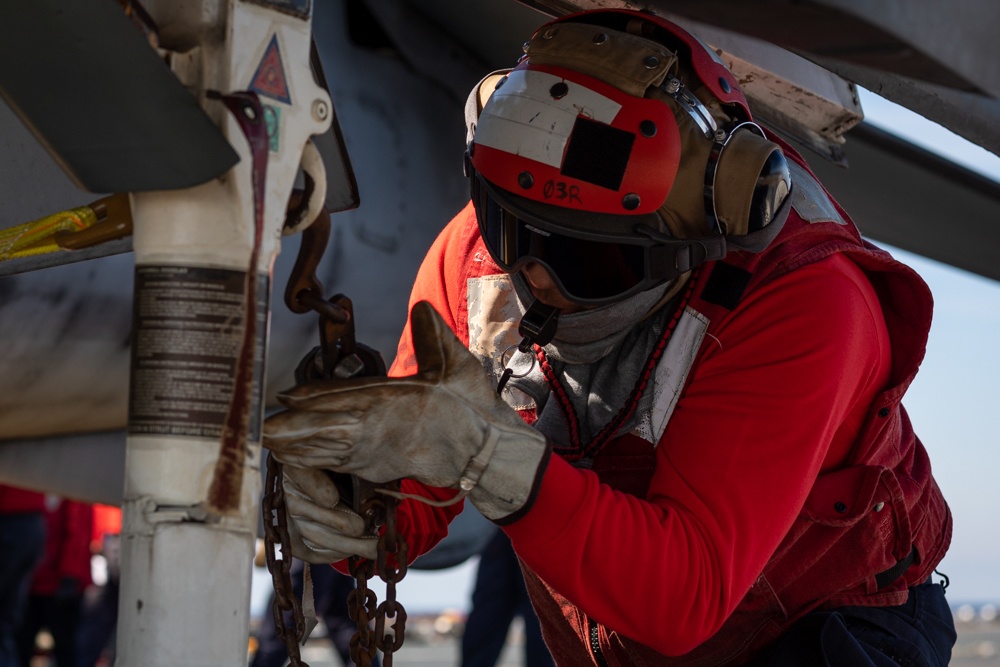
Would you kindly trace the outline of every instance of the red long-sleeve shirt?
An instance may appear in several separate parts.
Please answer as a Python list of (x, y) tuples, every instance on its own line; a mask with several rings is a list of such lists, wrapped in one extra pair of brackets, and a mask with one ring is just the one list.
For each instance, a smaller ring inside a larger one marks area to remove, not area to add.
[[(524, 517), (505, 528), (521, 558), (548, 584), (570, 599), (595, 620), (664, 654), (683, 654), (714, 634), (755, 580), (797, 516), (819, 471), (836, 467), (845, 456), (876, 393), (886, 385), (891, 367), (888, 334), (876, 294), (863, 274), (849, 259), (836, 255), (788, 274), (753, 292), (717, 328), (692, 375), (657, 448), (655, 472), (646, 498), (631, 496), (599, 483), (596, 474), (552, 457), (534, 505)], [(429, 300), (457, 332), (465, 333), (465, 263), (491, 261), (475, 249), (475, 216), (468, 206), (440, 235), (422, 265), (410, 301)], [(408, 502), (403, 505), (401, 523), (415, 555), (429, 548), (446, 533), (446, 523), (455, 509), (442, 511)], [(413, 371), (408, 328), (403, 336), (392, 374), (404, 375)], [(451, 495), (454, 491), (438, 490), (436, 497)]]
[(74, 579), (77, 593), (81, 593), (91, 582), (90, 563), (91, 558), (90, 545), (92, 526), (92, 509), (91, 505), (72, 500), (52, 499), (53, 503), (45, 511), (47, 524), (45, 553), (34, 574), (31, 587), (31, 595), (48, 596), (55, 594), (64, 579)]

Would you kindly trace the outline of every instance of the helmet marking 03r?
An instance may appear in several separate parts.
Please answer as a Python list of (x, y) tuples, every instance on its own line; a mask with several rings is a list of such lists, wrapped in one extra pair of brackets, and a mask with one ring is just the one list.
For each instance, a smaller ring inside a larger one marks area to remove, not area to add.
[(607, 304), (671, 279), (704, 262), (723, 258), (728, 247), (760, 252), (779, 231), (789, 208), (790, 175), (783, 154), (751, 120), (749, 107), (732, 74), (710, 48), (675, 24), (647, 13), (627, 10), (594, 10), (564, 17), (539, 28), (525, 47), (526, 55), (514, 69), (488, 77), (474, 90), (467, 107), (470, 136), (467, 165), (479, 226), (491, 255), (505, 271), (516, 272), (529, 262), (543, 263), (564, 296), (579, 304)]

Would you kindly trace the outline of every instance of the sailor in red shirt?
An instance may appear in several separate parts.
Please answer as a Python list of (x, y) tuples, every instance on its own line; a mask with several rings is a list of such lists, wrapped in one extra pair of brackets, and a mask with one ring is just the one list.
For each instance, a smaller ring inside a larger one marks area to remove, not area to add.
[(0, 484), (0, 667), (16, 667), (19, 663), (16, 640), (17, 630), (21, 622), (33, 571), (45, 550), (45, 495), (39, 492)]
[(517, 68), (484, 78), (468, 101), (470, 141), (466, 162), (473, 200), (440, 234), (420, 269), (411, 298), (411, 313), (389, 378), (303, 385), (281, 396), (289, 410), (267, 420), (265, 443), (284, 464), (294, 554), (311, 562), (334, 562), (352, 554), (374, 557), (375, 546), (318, 468), (350, 473), (379, 483), (405, 477), (399, 523), (415, 557), (442, 538), (463, 497), (505, 529), (517, 553), (550, 650), (559, 665), (947, 665), (955, 632), (941, 586), (928, 581), (950, 542), (951, 516), (900, 401), (922, 358), (931, 316), (930, 293), (915, 273), (866, 241), (790, 146), (755, 124), (736, 79), (712, 51), (680, 27), (645, 12), (599, 10), (564, 17), (535, 31)]
[(42, 628), (48, 628), (53, 640), (52, 658), (56, 667), (77, 665), (77, 632), (80, 625), (84, 589), (91, 584), (91, 565), (90, 542), (92, 530), (92, 505), (51, 495), (46, 495), (45, 500), (46, 531), (45, 552), (34, 573), (22, 623), (17, 634), (22, 667), (30, 665), (36, 644), (36, 636)]

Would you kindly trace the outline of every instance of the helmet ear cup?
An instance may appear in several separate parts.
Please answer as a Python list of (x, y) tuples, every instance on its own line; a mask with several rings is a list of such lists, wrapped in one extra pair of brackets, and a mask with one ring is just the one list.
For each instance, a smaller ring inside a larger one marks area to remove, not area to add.
[(791, 179), (786, 159), (777, 145), (765, 138), (759, 127), (752, 123), (742, 123), (732, 130), (726, 141), (714, 148), (706, 178), (706, 207), (709, 213), (714, 213), (722, 232), (728, 236), (742, 236), (762, 229), (772, 222), (790, 192)]

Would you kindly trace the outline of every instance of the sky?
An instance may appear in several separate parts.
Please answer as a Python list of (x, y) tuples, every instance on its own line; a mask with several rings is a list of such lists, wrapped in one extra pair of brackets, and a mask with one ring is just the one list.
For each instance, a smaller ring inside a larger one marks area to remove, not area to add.
[[(918, 433), (930, 455), (934, 474), (954, 514), (954, 537), (948, 554), (937, 569), (951, 580), (947, 595), (952, 604), (1000, 602), (1000, 530), (996, 521), (1000, 515), (1000, 356), (996, 346), (1000, 338), (1000, 283), (901, 250), (882, 245), (898, 259), (911, 266), (928, 284), (935, 298), (935, 312), (925, 359), (903, 402)], [(860, 93), (866, 120), (1000, 182), (1000, 158), (922, 117), (864, 90)], [(433, 572), (411, 570), (398, 588), (399, 599), (410, 612), (455, 609), (468, 612), (478, 559), (474, 558), (455, 568)], [(382, 600), (385, 592), (374, 586)]]
[[(949, 597), (952, 601), (1000, 602), (1000, 572), (995, 565), (1000, 557), (1000, 530), (996, 529), (1000, 506), (1000, 357), (994, 352), (1000, 336), (1000, 283), (904, 251), (885, 246), (898, 259), (912, 266), (928, 284), (935, 299), (935, 311), (925, 359), (903, 402), (931, 458), (934, 474), (953, 512), (955, 525), (951, 549), (938, 569), (950, 578)], [(864, 90), (860, 97), (867, 121), (1000, 182), (1000, 157), (968, 142), (940, 126)]]

